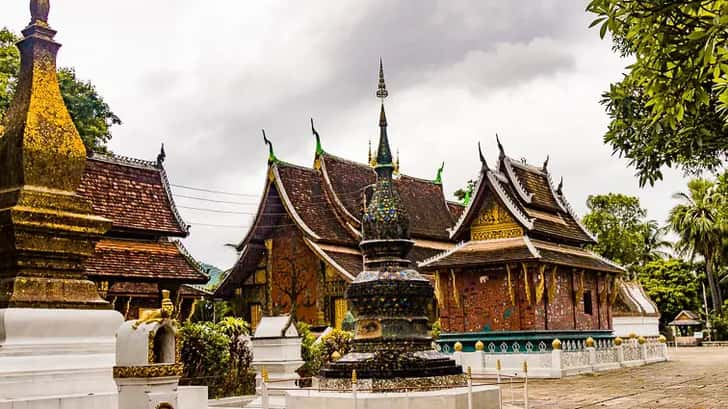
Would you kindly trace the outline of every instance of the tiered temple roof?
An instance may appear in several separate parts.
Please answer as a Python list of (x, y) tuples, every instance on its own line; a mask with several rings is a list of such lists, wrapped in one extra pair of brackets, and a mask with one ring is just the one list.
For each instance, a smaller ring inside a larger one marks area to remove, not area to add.
[(188, 253), (179, 241), (171, 238), (185, 238), (189, 233), (188, 227), (183, 221), (176, 209), (164, 168), (161, 163), (108, 155), (94, 154), (88, 158), (78, 194), (91, 202), (95, 213), (112, 220), (112, 228), (97, 245), (94, 253), (85, 264), (87, 274), (96, 280), (107, 280), (111, 282), (110, 292), (159, 294), (156, 284), (161, 281), (175, 281), (186, 284), (202, 284), (208, 280), (201, 267)]
[[(320, 258), (338, 272), (345, 281), (350, 282), (362, 268), (362, 257), (359, 248), (363, 199), (377, 179), (374, 170), (369, 164), (359, 163), (330, 154), (321, 149), (317, 152), (313, 168), (304, 167), (277, 160), (270, 161), (267, 184), (252, 227), (236, 248), (241, 252), (239, 259), (218, 290), (218, 295), (228, 295), (253, 272), (264, 252), (263, 242), (271, 233), (272, 229), (293, 223), (303, 235), (305, 243)], [(446, 201), (441, 183), (400, 174), (395, 183), (410, 216), (412, 237), (416, 244), (409, 256), (414, 261), (419, 261), (453, 247), (448, 231), (455, 219), (450, 210), (459, 206)]]
[[(614, 273), (625, 271), (622, 267), (587, 250), (583, 246), (597, 242), (595, 238), (581, 223), (564, 196), (561, 184), (555, 189), (548, 168), (548, 160), (540, 167), (531, 165), (522, 160), (516, 160), (507, 156), (499, 140), (500, 153), (496, 168), (489, 167), (481, 151), (481, 171), (470, 202), (460, 215), (455, 225), (450, 231), (450, 239), (461, 244), (421, 263), (420, 267), (427, 270), (456, 266), (493, 265), (511, 262), (534, 261)], [(496, 216), (503, 222), (504, 230), (480, 237), (473, 234), (472, 227), (478, 218), (495, 216), (483, 214), (488, 206), (506, 209), (507, 215)]]
[[(427, 272), (446, 267), (497, 264), (507, 262), (536, 261), (613, 273), (624, 272), (622, 267), (586, 249), (586, 245), (595, 243), (596, 239), (581, 223), (563, 194), (561, 184), (555, 188), (548, 170), (548, 161), (539, 167), (508, 157), (499, 141), (500, 154), (496, 168), (490, 168), (483, 157), (479, 178), (467, 206), (446, 200), (440, 179), (431, 181), (400, 174), (394, 181), (410, 219), (410, 233), (416, 244), (408, 256)], [(218, 295), (227, 296), (254, 271), (265, 251), (263, 242), (277, 226), (295, 225), (302, 234), (309, 248), (350, 283), (362, 268), (362, 259), (358, 244), (361, 239), (361, 220), (364, 198), (370, 195), (376, 175), (371, 165), (352, 161), (324, 152), (319, 141), (313, 168), (303, 167), (280, 161), (271, 153), (267, 183), (253, 226), (237, 247), (241, 256), (218, 290)], [(482, 213), (484, 206), (491, 202), (506, 209), (517, 233), (501, 239), (471, 237), (471, 225)]]

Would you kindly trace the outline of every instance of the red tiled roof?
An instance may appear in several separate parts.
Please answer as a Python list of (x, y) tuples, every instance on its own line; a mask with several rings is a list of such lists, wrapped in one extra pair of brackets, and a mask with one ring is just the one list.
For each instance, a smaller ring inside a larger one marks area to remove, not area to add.
[(448, 201), (447, 203), (448, 209), (449, 209), (452, 216), (453, 220), (456, 220), (460, 218), (465, 209), (465, 206), (459, 203)]
[[(454, 221), (440, 185), (430, 181), (401, 174), (394, 182), (410, 218), (410, 232), (413, 237), (447, 240), (449, 235), (447, 229), (452, 227)], [(376, 174), (370, 166), (354, 162), (324, 153), (319, 157), (323, 162), (322, 171), (326, 172), (325, 176), (330, 181), (332, 190), (348, 213), (358, 221), (362, 215), (362, 196), (365, 188), (376, 182)]]
[(133, 278), (155, 280), (175, 280), (185, 283), (205, 283), (208, 279), (177, 243), (164, 241), (154, 242), (108, 239), (102, 239), (97, 245), (94, 254), (86, 261), (85, 266), (88, 275), (94, 277), (123, 277), (126, 281)]
[(112, 230), (128, 230), (150, 232), (164, 235), (184, 237), (188, 234), (186, 226), (177, 213), (169, 191), (164, 170), (152, 163), (117, 157), (97, 156), (87, 159), (84, 176), (78, 189), (78, 194), (90, 201), (96, 214), (112, 220), (113, 224)]
[(353, 233), (348, 233), (332, 209), (331, 203), (327, 199), (322, 188), (320, 176), (315, 170), (283, 163), (278, 163), (274, 168), (279, 176), (284, 192), (279, 192), (282, 197), (284, 193), (293, 209), (303, 222), (317, 237), (313, 239), (329, 242), (354, 245), (357, 243), (352, 236)]

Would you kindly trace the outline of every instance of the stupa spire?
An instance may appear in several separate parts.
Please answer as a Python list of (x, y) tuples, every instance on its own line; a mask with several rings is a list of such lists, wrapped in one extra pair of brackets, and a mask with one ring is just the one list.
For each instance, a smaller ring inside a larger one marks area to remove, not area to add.
[(0, 307), (110, 308), (110, 304), (100, 298), (94, 284), (86, 278), (83, 263), (94, 251), (95, 244), (111, 225), (110, 221), (94, 215), (90, 203), (76, 194), (86, 163), (86, 149), (64, 103), (57, 80), (56, 59), (60, 45), (53, 40), (56, 32), (48, 26), (49, 0), (30, 0), (31, 22), (23, 31), (23, 38), (17, 45), (20, 51), (21, 65), (15, 95), (7, 113), (6, 122), (0, 142), (0, 217), (0, 266)]
[[(386, 114), (382, 102), (380, 114), (380, 138), (375, 169), (377, 177), (370, 199), (362, 216), (362, 239), (359, 244), (364, 260), (363, 269), (346, 290), (346, 298), (350, 303), (355, 320), (355, 334), (351, 351), (341, 359), (324, 366), (320, 373), (322, 386), (328, 388), (341, 386), (341, 379), (349, 379), (353, 371), (363, 379), (371, 379), (372, 390), (419, 386), (429, 382), (433, 385), (463, 385), (465, 381), (461, 368), (454, 361), (432, 349), (432, 339), (428, 333), (427, 307), (434, 296), (433, 286), (416, 269), (407, 257), (415, 242), (410, 239), (408, 214), (392, 177), (393, 167), (387, 132)], [(380, 59), (378, 97), (383, 100), (387, 95)]]
[(382, 60), (380, 58), (378, 89), (376, 95), (381, 101), (381, 105), (379, 122), (380, 132), (380, 138), (377, 153), (377, 168), (393, 168), (392, 155), (388, 139), (387, 128), (388, 125), (384, 105), (384, 99), (386, 99), (388, 95), (384, 78), (384, 76)]

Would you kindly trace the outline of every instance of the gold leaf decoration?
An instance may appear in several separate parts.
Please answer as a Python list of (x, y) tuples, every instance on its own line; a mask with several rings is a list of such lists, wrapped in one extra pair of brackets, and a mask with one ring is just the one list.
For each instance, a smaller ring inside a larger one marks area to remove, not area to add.
[(525, 290), (527, 302), (529, 305), (532, 304), (531, 292), (530, 285), (530, 277), (528, 276), (528, 272), (527, 267), (525, 263), (521, 263), (522, 270), (523, 274)]
[(515, 298), (515, 294), (512, 282), (512, 279), (510, 267), (507, 263), (506, 265), (507, 277), (508, 288), (510, 300), (512, 305), (514, 306), (516, 305)]
[(551, 277), (549, 285), (549, 293), (548, 291), (549, 302), (554, 302), (556, 296), (557, 274), (557, 267), (558, 266), (554, 265), (551, 273)]
[(539, 267), (538, 278), (539, 276), (539, 281), (536, 288), (536, 304), (540, 304), (542, 301), (545, 288), (545, 271), (546, 265), (542, 263)]

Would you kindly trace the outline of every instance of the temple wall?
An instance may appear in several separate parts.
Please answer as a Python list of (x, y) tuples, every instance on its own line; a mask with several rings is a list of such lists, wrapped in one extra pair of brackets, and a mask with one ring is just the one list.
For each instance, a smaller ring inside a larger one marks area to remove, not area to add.
[(296, 293), (297, 313), (297, 320), (313, 324), (317, 319), (318, 310), (317, 305), (317, 300), (319, 288), (319, 274), (321, 274), (321, 264), (319, 259), (307, 246), (298, 232), (291, 229), (278, 232), (273, 239), (270, 291), (272, 298), (272, 314), (285, 314), (290, 312), (292, 304), (291, 293)]
[(573, 285), (571, 272), (560, 268), (557, 269), (553, 300), (549, 299), (549, 288), (551, 287), (553, 278), (550, 272), (546, 274), (546, 292), (545, 297), (547, 300), (547, 326), (549, 330), (572, 330), (575, 328), (574, 323), (574, 308), (573, 295), (575, 290)]
[(584, 292), (590, 292), (592, 300), (592, 314), (585, 313), (583, 295), (574, 306), (575, 293), (579, 287), (579, 275), (570, 268), (561, 268), (557, 269), (555, 286), (552, 300), (549, 295), (552, 278), (551, 270), (547, 268), (544, 275), (544, 288), (541, 302), (537, 303), (536, 291), (538, 284), (538, 274), (532, 265), (529, 270), (530, 304), (526, 292), (526, 287), (521, 269), (511, 269), (511, 278), (515, 300), (515, 307), (511, 301), (506, 270), (495, 270), (481, 271), (475, 270), (455, 271), (455, 289), (450, 271), (440, 272), (440, 319), (443, 332), (515, 331), (520, 330), (585, 330), (610, 329), (611, 315), (607, 298), (600, 294), (607, 279), (591, 272), (584, 273)]

